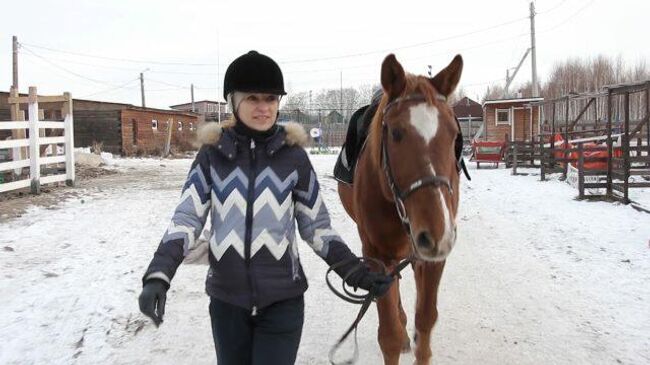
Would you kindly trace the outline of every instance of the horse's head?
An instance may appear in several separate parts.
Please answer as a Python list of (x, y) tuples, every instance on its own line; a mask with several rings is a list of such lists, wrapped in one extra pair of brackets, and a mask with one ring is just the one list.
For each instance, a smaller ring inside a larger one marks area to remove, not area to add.
[(457, 164), (454, 147), (458, 129), (454, 114), (446, 100), (459, 82), (463, 63), (461, 56), (457, 55), (448, 66), (432, 78), (407, 74), (392, 53), (382, 62), (381, 79), (384, 95), (373, 121), (373, 158), (383, 170), (382, 191), (387, 199), (395, 201), (403, 222), (408, 222), (415, 256), (426, 261), (440, 261), (445, 259), (453, 248), (456, 238), (456, 216), (459, 198)]

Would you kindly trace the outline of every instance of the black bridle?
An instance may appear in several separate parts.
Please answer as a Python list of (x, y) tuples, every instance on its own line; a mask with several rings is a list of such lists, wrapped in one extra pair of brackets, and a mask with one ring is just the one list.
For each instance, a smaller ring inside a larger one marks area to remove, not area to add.
[[(450, 180), (446, 177), (433, 174), (421, 177), (409, 185), (405, 191), (400, 190), (396, 183), (393, 175), (387, 146), (388, 132), (388, 126), (385, 119), (389, 110), (398, 103), (411, 101), (420, 102), (426, 102), (426, 98), (421, 94), (412, 94), (406, 96), (397, 98), (387, 104), (383, 111), (381, 148), (382, 156), (382, 168), (386, 176), (387, 181), (392, 193), (398, 215), (410, 239), (414, 242), (411, 231), (409, 218), (405, 208), (404, 201), (414, 192), (419, 189), (430, 185), (439, 188), (442, 186), (446, 187), (452, 196), (454, 191), (451, 185)], [(441, 95), (437, 95), (438, 100), (446, 101), (446, 97)]]

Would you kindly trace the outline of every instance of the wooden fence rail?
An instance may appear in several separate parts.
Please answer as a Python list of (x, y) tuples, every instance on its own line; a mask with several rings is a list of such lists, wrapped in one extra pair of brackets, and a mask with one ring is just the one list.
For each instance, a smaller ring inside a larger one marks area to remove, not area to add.
[[(29, 97), (15, 97), (9, 98), (10, 103), (28, 103), (29, 121), (16, 121), (0, 122), (0, 130), (18, 130), (22, 132), (18, 135), (25, 136), (24, 130), (29, 130), (27, 138), (0, 141), (0, 149), (14, 149), (11, 161), (0, 163), (0, 172), (15, 170), (19, 172), (24, 168), (29, 167), (29, 178), (4, 183), (0, 183), (0, 193), (30, 187), (33, 194), (40, 194), (40, 185), (65, 181), (68, 186), (73, 186), (75, 181), (73, 119), (71, 94), (66, 93), (62, 96), (37, 96), (37, 91), (35, 87), (29, 87)], [(39, 100), (47, 102), (64, 101), (65, 116), (63, 122), (39, 120)], [(41, 177), (41, 166), (65, 163), (65, 173), (46, 176)], [(63, 130), (63, 136), (41, 137), (40, 129), (50, 129)], [(41, 146), (52, 145), (56, 156), (46, 157), (41, 157)], [(57, 157), (56, 153), (58, 144), (64, 144), (64, 154)], [(29, 147), (28, 156), (24, 156), (19, 150), (23, 147)]]

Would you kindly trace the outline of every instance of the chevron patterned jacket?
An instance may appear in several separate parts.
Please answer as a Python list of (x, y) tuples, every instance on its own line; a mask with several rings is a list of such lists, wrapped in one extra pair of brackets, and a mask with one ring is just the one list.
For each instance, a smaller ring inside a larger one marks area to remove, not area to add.
[(306, 140), (306, 135), (301, 126), (293, 124), (279, 127), (274, 135), (261, 142), (238, 134), (230, 127), (221, 128), (215, 123), (208, 123), (210, 130), (200, 132), (204, 142), (192, 166), (182, 191), (182, 195), (171, 221), (145, 274), (144, 280), (155, 278), (163, 280), (169, 284), (184, 257), (195, 244), (209, 216), (211, 221), (209, 244), (209, 269), (206, 282), (206, 290), (209, 295), (229, 303), (255, 311), (278, 301), (299, 296), (307, 289), (307, 282), (300, 262), (295, 234), (297, 221), (299, 234), (321, 258), (331, 265), (342, 260), (354, 260), (354, 256), (331, 226), (328, 212), (320, 193), (317, 178), (306, 152), (297, 140)]

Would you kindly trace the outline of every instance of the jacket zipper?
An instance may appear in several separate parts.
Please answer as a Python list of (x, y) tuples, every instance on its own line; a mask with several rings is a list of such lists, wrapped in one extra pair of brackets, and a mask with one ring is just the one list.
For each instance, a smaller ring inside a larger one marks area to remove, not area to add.
[(246, 261), (248, 279), (251, 290), (252, 314), (254, 317), (257, 313), (257, 298), (256, 287), (253, 276), (251, 272), (251, 256), (252, 234), (253, 211), (256, 170), (255, 140), (251, 138), (250, 143), (250, 161), (249, 184), (247, 195), (247, 202), (245, 226), (245, 263)]

